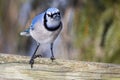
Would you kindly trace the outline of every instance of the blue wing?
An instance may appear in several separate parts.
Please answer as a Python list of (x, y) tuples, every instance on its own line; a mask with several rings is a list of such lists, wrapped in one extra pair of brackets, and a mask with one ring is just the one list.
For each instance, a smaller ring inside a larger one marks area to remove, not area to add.
[(30, 29), (33, 30), (34, 30), (35, 26), (34, 25), (39, 22), (41, 25), (43, 18), (44, 20), (44, 13), (40, 14), (39, 15), (34, 17), (31, 24), (29, 28), (24, 31), (20, 33), (20, 35), (25, 36), (30, 36)]
[(41, 14), (40, 14), (34, 17), (30, 26), (30, 29), (33, 30), (34, 30), (35, 26), (34, 26), (39, 20), (39, 22), (42, 21), (43, 17), (44, 17), (44, 13), (43, 13)]

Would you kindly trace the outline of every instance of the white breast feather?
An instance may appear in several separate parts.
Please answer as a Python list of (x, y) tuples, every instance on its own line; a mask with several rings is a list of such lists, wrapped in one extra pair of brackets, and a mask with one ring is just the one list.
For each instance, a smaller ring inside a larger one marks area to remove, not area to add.
[(37, 23), (33, 26), (35, 26), (34, 30), (30, 30), (30, 35), (38, 42), (42, 44), (43, 43), (52, 43), (56, 38), (61, 30), (61, 28), (57, 29), (59, 30), (53, 31), (49, 31), (42, 25), (44, 24)]

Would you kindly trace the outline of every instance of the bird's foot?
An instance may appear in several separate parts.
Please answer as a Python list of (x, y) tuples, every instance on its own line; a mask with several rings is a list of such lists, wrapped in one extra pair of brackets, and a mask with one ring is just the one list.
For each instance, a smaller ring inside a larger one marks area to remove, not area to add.
[(38, 57), (42, 57), (42, 55), (36, 55), (35, 54), (34, 59)]
[(55, 61), (55, 58), (53, 57), (49, 58), (52, 60), (52, 63), (54, 59)]
[(29, 62), (29, 64), (31, 65), (31, 69), (32, 67), (33, 69), (34, 59), (31, 59)]
[(31, 59), (29, 62), (29, 63), (31, 66), (31, 68), (33, 68), (34, 60), (35, 59), (38, 57), (43, 57), (40, 55), (36, 55), (32, 58)]

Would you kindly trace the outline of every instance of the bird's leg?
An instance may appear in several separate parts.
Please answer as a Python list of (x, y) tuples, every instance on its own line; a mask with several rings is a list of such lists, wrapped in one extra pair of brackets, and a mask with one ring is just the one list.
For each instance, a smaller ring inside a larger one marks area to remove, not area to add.
[(29, 62), (30, 65), (31, 63), (31, 68), (33, 68), (34, 60), (36, 58), (42, 56), (40, 55), (34, 55), (36, 54), (38, 47), (39, 49), (40, 44), (37, 44), (37, 46)]
[(53, 60), (55, 60), (53, 52), (53, 43), (51, 43), (51, 59), (53, 63)]

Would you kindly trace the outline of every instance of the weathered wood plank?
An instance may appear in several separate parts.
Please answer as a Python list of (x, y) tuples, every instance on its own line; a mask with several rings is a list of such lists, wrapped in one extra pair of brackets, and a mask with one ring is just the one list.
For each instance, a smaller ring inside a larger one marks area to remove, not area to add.
[(32, 70), (30, 67), (29, 62), (30, 57), (24, 56), (12, 55), (4, 54), (0, 54), (0, 80), (91, 80), (97, 79), (104, 80), (120, 80), (120, 65), (112, 64), (103, 63), (89, 62), (80, 61), (64, 60), (58, 60), (58, 59), (53, 62), (49, 59), (41, 58), (39, 58), (35, 60), (35, 64)]

